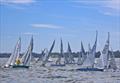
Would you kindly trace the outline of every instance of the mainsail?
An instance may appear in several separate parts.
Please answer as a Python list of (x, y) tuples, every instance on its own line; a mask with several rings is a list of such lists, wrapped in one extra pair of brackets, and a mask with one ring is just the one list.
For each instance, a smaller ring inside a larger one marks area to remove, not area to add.
[(36, 60), (36, 63), (41, 60), (43, 61), (43, 59), (45, 55), (45, 49), (43, 50), (42, 51), (40, 55), (42, 56), (38, 56), (40, 57)]
[(45, 54), (45, 59), (43, 60), (42, 67), (43, 65), (44, 67), (47, 62), (53, 49), (55, 44), (55, 40), (54, 40), (52, 45), (48, 53), (47, 51)]
[(97, 44), (97, 40), (98, 32), (96, 30), (96, 37), (95, 42), (91, 50), (90, 44), (89, 43), (88, 48), (87, 57), (84, 63), (85, 66), (94, 68), (95, 60), (95, 56)]
[(20, 56), (21, 43), (21, 39), (20, 37), (16, 44), (14, 50), (6, 64), (5, 67), (9, 67), (10, 65), (14, 65), (16, 60), (16, 58)]
[(81, 43), (81, 50), (78, 56), (78, 60), (77, 64), (80, 65), (82, 65), (86, 58), (87, 58), (83, 45), (82, 40)]
[(71, 65), (71, 63), (75, 63), (74, 56), (73, 57), (72, 52), (69, 42), (68, 43), (68, 51), (67, 49), (68, 57), (68, 61)]
[(111, 54), (109, 56), (109, 64), (108, 68), (116, 70), (117, 68), (114, 55), (112, 48), (111, 50)]
[(27, 50), (23, 56), (21, 60), (22, 64), (28, 66), (30, 65), (31, 58), (32, 54), (33, 46), (33, 37), (31, 37), (30, 45), (29, 45)]
[(117, 68), (114, 56), (113, 50), (111, 48), (111, 54), (109, 49), (110, 41), (110, 35), (108, 31), (108, 38), (104, 47), (103, 52), (102, 50), (102, 55), (100, 56), (101, 64), (101, 68), (104, 69), (112, 69), (116, 70)]
[(90, 44), (88, 44), (88, 50), (86, 56), (86, 58), (83, 64), (83, 66), (90, 67), (91, 67), (91, 60), (90, 59), (91, 55), (90, 57), (91, 49)]
[(92, 67), (94, 67), (95, 61), (95, 56), (97, 44), (97, 40), (98, 32), (96, 30), (96, 39), (94, 44), (91, 50), (90, 55), (90, 59)]
[(109, 31), (108, 34), (108, 38), (104, 47), (103, 51), (102, 52), (102, 56), (101, 54), (100, 58), (102, 61), (103, 68), (106, 69), (108, 68), (108, 64), (109, 56), (109, 38), (110, 40)]

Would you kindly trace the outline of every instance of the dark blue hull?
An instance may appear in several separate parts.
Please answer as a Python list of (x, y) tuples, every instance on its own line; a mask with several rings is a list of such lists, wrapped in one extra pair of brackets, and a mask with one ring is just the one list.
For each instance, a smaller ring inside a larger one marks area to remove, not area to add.
[(13, 65), (12, 68), (29, 68), (29, 66), (21, 65)]
[(80, 68), (75, 70), (82, 71), (104, 71), (104, 69), (92, 68)]

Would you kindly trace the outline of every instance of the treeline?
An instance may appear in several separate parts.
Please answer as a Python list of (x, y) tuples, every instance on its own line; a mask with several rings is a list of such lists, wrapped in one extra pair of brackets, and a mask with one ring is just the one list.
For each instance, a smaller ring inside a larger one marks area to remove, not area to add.
[[(6, 58), (10, 57), (11, 53), (0, 53), (0, 58)], [(115, 58), (120, 58), (120, 51), (116, 50), (118, 51), (115, 51), (113, 52), (115, 56)], [(51, 56), (54, 58), (58, 56), (60, 54), (56, 52), (52, 53), (51, 52)], [(37, 53), (32, 53), (33, 57), (37, 57), (35, 58), (40, 57), (41, 57), (41, 54)], [(77, 56), (81, 53), (79, 52), (74, 52), (71, 54), (75, 57), (79, 57)], [(98, 53), (97, 51), (95, 57), (98, 58), (100, 57), (101, 53), (99, 50)], [(63, 53), (66, 55), (68, 55), (68, 53)], [(21, 57), (23, 54), (20, 54)], [(110, 51), (110, 53), (111, 53), (111, 52)]]

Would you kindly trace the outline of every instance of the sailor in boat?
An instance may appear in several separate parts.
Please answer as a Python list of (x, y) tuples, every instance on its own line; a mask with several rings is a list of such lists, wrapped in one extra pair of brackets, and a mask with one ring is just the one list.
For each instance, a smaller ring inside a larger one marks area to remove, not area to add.
[(22, 64), (21, 63), (20, 59), (16, 59), (16, 60), (15, 64), (18, 65)]

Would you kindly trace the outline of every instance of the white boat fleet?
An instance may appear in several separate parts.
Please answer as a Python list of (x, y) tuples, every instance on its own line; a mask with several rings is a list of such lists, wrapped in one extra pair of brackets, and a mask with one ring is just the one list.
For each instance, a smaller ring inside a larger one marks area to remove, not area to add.
[[(75, 58), (72, 54), (72, 52), (69, 41), (68, 44), (67, 54), (64, 53), (63, 48), (63, 43), (61, 38), (60, 42), (61, 40), (60, 47), (60, 52), (54, 64), (51, 64), (51, 66), (61, 66), (59, 67), (65, 66), (69, 64), (76, 64), (81, 67), (78, 69), (76, 70), (85, 71), (105, 71), (109, 69), (117, 70), (115, 69), (117, 69), (117, 65), (116, 64), (115, 59), (112, 48), (110, 50), (110, 35), (108, 31), (108, 37), (106, 41), (105, 45), (102, 51), (101, 52), (100, 59), (99, 57), (99, 62), (96, 62), (95, 57), (97, 45), (97, 41), (98, 33), (96, 30), (96, 36), (94, 45), (93, 45), (91, 49), (90, 44), (88, 46), (88, 51), (86, 52), (84, 48), (82, 41), (81, 44), (81, 48), (80, 52), (78, 56), (77, 63), (75, 59)], [(21, 45), (21, 38), (19, 38), (16, 44), (12, 53), (11, 54), (11, 55), (5, 65), (4, 68), (29, 68), (30, 66), (31, 59), (32, 55), (33, 47), (33, 37), (32, 35), (30, 42), (30, 43), (25, 53), (21, 56), (20, 57)], [(41, 66), (45, 67), (48, 62), (50, 62), (49, 60), (51, 56), (52, 51), (55, 45), (55, 40), (54, 40), (52, 45), (49, 51), (46, 49), (44, 49), (41, 53), (41, 57), (39, 57), (36, 61), (37, 64), (40, 60), (42, 62), (41, 65)], [(65, 60), (63, 61), (62, 62), (62, 57)], [(98, 66), (96, 67), (95, 65), (97, 64)], [(111, 50), (111, 54), (110, 52)]]

